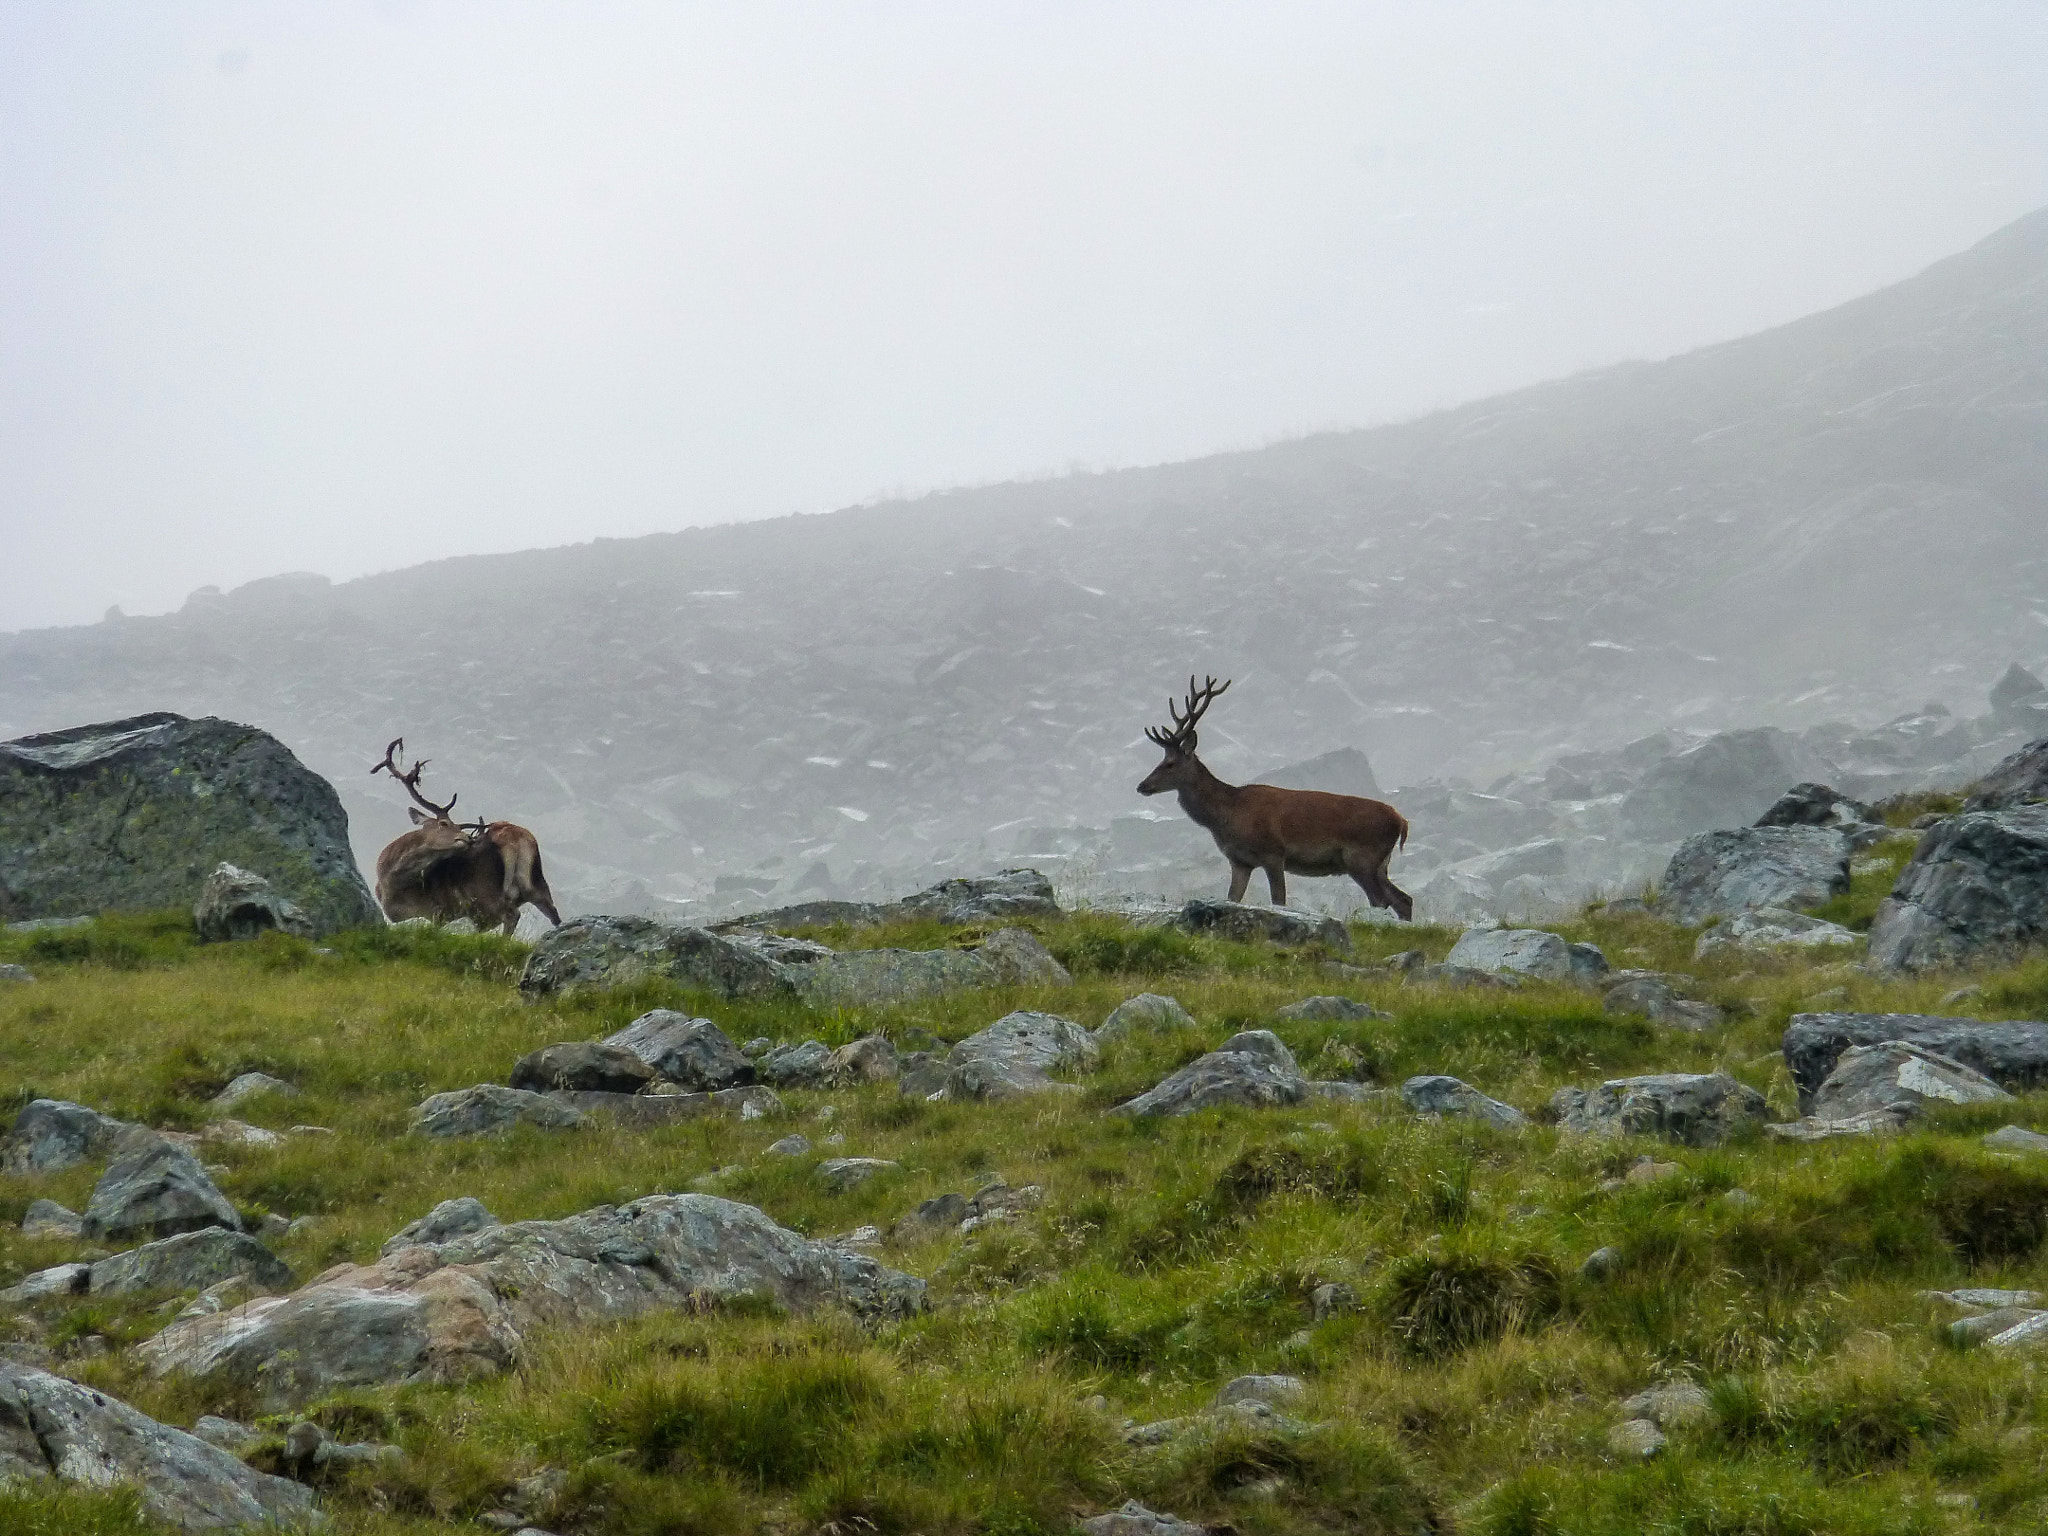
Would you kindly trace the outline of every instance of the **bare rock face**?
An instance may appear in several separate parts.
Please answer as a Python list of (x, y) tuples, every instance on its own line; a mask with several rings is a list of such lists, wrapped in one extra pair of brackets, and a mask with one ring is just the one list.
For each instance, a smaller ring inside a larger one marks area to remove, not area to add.
[(1928, 1102), (1968, 1104), (2009, 1100), (2013, 1096), (1970, 1066), (1906, 1041), (1897, 1040), (1846, 1049), (1813, 1098), (1811, 1114), (1815, 1119), (1840, 1120), (1902, 1106), (1915, 1113)]
[(87, 1290), (94, 1294), (124, 1294), (156, 1290), (172, 1291), (203, 1290), (229, 1279), (244, 1279), (257, 1288), (276, 1290), (291, 1285), (291, 1270), (254, 1237), (220, 1227), (211, 1227), (154, 1241), (92, 1264)]
[(1793, 1015), (1782, 1038), (1783, 1057), (1800, 1095), (1801, 1112), (1810, 1114), (1816, 1095), (1848, 1048), (1901, 1041), (1974, 1070), (2006, 1090), (2020, 1092), (2048, 1085), (2048, 1023), (2027, 1020), (1992, 1022), (1939, 1016), (1818, 1012)]
[(1347, 928), (1335, 918), (1283, 908), (1196, 899), (1185, 903), (1175, 924), (1191, 933), (1204, 933), (1245, 942), (1264, 940), (1287, 948), (1318, 942), (1335, 951), (1349, 953), (1352, 947)]
[(1695, 924), (1761, 907), (1796, 908), (1816, 906), (1848, 890), (1853, 839), (1835, 829), (1807, 826), (1758, 826), (1700, 833), (1682, 843), (1667, 867), (1661, 887), (1660, 910), (1677, 923)]
[(87, 1488), (134, 1487), (149, 1518), (188, 1531), (265, 1526), (304, 1527), (317, 1523), (313, 1492), (301, 1484), (253, 1470), (234, 1456), (196, 1436), (158, 1422), (104, 1393), (0, 1358), (0, 1478), (53, 1479)]
[(519, 984), (524, 994), (537, 998), (569, 990), (616, 987), (650, 979), (669, 979), (728, 998), (783, 994), (791, 987), (784, 968), (756, 948), (701, 928), (669, 924), (640, 916), (595, 916), (573, 919), (544, 936), (529, 956)]
[(315, 934), (383, 922), (349, 850), (347, 817), (331, 785), (302, 765), (278, 740), (251, 726), (158, 713), (0, 742), (0, 920), (193, 906), (210, 874), (224, 862), (263, 874), (278, 899), (295, 907)]
[(633, 1053), (659, 1076), (696, 1091), (715, 1091), (751, 1084), (757, 1079), (754, 1065), (712, 1021), (658, 1008), (642, 1015), (601, 1043)]
[(95, 1188), (82, 1223), (81, 1234), (88, 1241), (133, 1241), (214, 1227), (240, 1231), (239, 1215), (191, 1153), (144, 1127), (128, 1127), (113, 1145), (113, 1158)]
[(256, 1299), (220, 1313), (180, 1320), (140, 1347), (140, 1357), (158, 1375), (177, 1373), (253, 1387), (269, 1408), (293, 1406), (344, 1386), (414, 1381), (451, 1382), (498, 1373), (515, 1361), (523, 1334), (532, 1327), (620, 1321), (659, 1308), (702, 1304), (705, 1299), (762, 1298), (795, 1313), (835, 1304), (864, 1317), (896, 1317), (922, 1309), (925, 1284), (861, 1254), (799, 1237), (752, 1207), (702, 1194), (650, 1196), (621, 1207), (602, 1206), (563, 1220), (492, 1225), (437, 1241), (393, 1248), (374, 1266), (336, 1266), (291, 1296)]
[(997, 1099), (1029, 1094), (1072, 1090), (1070, 1085), (1054, 1081), (1048, 1074), (1061, 1070), (1088, 1070), (1099, 1060), (1099, 1048), (1091, 1034), (1076, 1023), (1052, 1014), (1019, 1010), (956, 1044), (948, 1057), (947, 1097), (962, 1100)]
[(1761, 1125), (1767, 1118), (1766, 1102), (1759, 1092), (1724, 1074), (1674, 1074), (1650, 1075), (1606, 1082), (1592, 1089), (1560, 1088), (1550, 1102), (1559, 1124), (1566, 1130), (1599, 1135), (1650, 1135), (1696, 1147), (1716, 1146), (1745, 1124)]
[(2006, 957), (2048, 940), (2048, 805), (2025, 804), (2006, 810), (1967, 812), (1930, 827), (1890, 895), (1880, 907), (1870, 930), (1871, 965), (1887, 971), (1915, 972)]
[(203, 943), (255, 939), (270, 930), (311, 938), (314, 924), (295, 903), (278, 893), (264, 876), (222, 861), (207, 878), (192, 909), (196, 932)]
[(656, 1071), (631, 1050), (614, 1045), (585, 1042), (566, 1042), (547, 1046), (522, 1057), (514, 1066), (510, 1079), (511, 1087), (534, 1092), (557, 1090), (635, 1093), (655, 1079)]
[(1597, 947), (1587, 944), (1572, 944), (1554, 933), (1529, 929), (1471, 928), (1462, 934), (1443, 964), (1450, 967), (1561, 982), (1591, 983), (1610, 969), (1608, 961)]
[(1965, 804), (1965, 811), (1997, 811), (2048, 801), (2048, 736), (2031, 742), (2001, 761), (1974, 786)]
[(1312, 1093), (1312, 1085), (1284, 1044), (1269, 1030), (1244, 1031), (1224, 1042), (1222, 1046), (1173, 1073), (1149, 1091), (1115, 1108), (1112, 1113), (1139, 1116), (1159, 1115), (1176, 1116), (1223, 1104), (1251, 1107), (1274, 1107), (1301, 1103)]
[(37, 1099), (20, 1110), (0, 1156), (0, 1170), (15, 1176), (55, 1172), (106, 1154), (130, 1124), (68, 1101)]

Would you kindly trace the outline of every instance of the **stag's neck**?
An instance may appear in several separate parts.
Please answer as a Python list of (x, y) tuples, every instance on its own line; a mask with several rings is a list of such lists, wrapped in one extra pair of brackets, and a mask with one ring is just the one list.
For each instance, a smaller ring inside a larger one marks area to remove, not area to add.
[(1227, 820), (1241, 791), (1240, 787), (1231, 785), (1217, 778), (1196, 758), (1192, 763), (1193, 773), (1189, 781), (1178, 789), (1177, 798), (1185, 814), (1198, 824), (1211, 830)]

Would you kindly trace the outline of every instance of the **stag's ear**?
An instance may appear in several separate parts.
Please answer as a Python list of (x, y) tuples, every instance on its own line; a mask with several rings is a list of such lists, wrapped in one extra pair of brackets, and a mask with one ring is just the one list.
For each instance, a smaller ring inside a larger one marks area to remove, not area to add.
[(421, 810), (415, 807), (408, 807), (408, 813), (412, 822), (416, 826), (425, 824), (429, 819)]

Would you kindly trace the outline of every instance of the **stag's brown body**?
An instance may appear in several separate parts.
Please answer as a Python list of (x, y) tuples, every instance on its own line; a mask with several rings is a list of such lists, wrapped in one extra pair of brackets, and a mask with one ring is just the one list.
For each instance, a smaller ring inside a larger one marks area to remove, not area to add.
[(387, 748), (386, 759), (371, 771), (390, 771), (422, 808), (410, 809), (415, 828), (389, 843), (378, 857), (376, 895), (388, 918), (395, 922), (421, 916), (443, 923), (466, 916), (480, 929), (496, 926), (508, 935), (516, 928), (521, 905), (531, 902), (558, 926), (561, 921), (542, 869), (537, 839), (528, 829), (506, 821), (457, 824), (450, 816), (456, 797), (442, 806), (426, 800), (417, 787), (424, 761), (401, 774), (391, 755), (403, 746), (402, 737)]
[(1369, 798), (1256, 784), (1232, 785), (1219, 779), (1197, 758), (1195, 724), (1214, 698), (1230, 685), (1209, 679), (1205, 689), (1196, 689), (1191, 677), (1186, 712), (1171, 707), (1175, 728), (1146, 733), (1166, 752), (1162, 761), (1137, 789), (1146, 796), (1174, 790), (1185, 814), (1209, 831), (1230, 865), (1229, 901), (1241, 902), (1254, 870), (1264, 870), (1274, 906), (1286, 906), (1285, 874), (1352, 877), (1375, 907), (1391, 908), (1402, 921), (1412, 920), (1413, 900), (1389, 879), (1391, 855), (1406, 842), (1408, 823), (1392, 806)]

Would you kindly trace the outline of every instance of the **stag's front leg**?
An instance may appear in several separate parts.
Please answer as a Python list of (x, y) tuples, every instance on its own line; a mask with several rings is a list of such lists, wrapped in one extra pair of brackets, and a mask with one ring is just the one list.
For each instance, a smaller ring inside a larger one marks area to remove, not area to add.
[(1276, 864), (1266, 869), (1272, 906), (1277, 907), (1287, 906), (1286, 891), (1283, 866)]
[(1246, 891), (1253, 867), (1233, 862), (1231, 866), (1231, 878), (1227, 900), (1234, 904), (1241, 902)]

